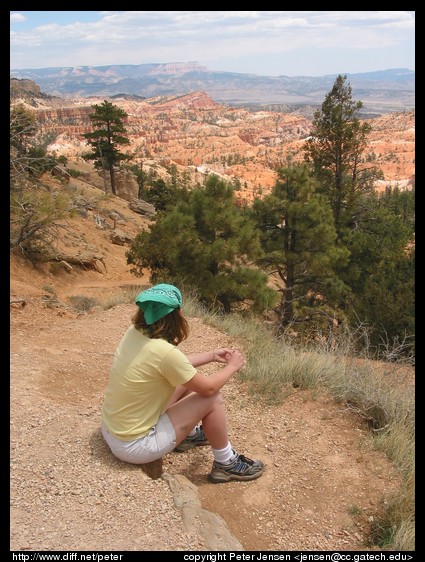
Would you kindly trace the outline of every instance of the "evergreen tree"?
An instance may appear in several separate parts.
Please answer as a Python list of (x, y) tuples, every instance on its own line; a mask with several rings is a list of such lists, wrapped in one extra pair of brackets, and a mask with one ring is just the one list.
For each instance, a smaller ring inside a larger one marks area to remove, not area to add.
[(83, 135), (88, 141), (92, 148), (92, 152), (82, 156), (87, 160), (94, 160), (94, 164), (96, 168), (105, 170), (105, 168), (109, 170), (112, 194), (116, 194), (115, 181), (115, 172), (114, 167), (124, 160), (129, 160), (131, 157), (119, 151), (118, 146), (131, 144), (129, 140), (125, 135), (126, 131), (123, 119), (128, 116), (125, 111), (105, 99), (102, 104), (96, 104), (91, 107), (96, 111), (88, 115), (95, 130)]
[(261, 233), (261, 238), (264, 255), (257, 262), (267, 269), (270, 274), (277, 275), (280, 280), (281, 302), (278, 310), (279, 318), (278, 332), (282, 333), (290, 323), (311, 318), (313, 309), (323, 308), (327, 304), (333, 304), (345, 288), (334, 275), (335, 264), (346, 261), (348, 252), (338, 244), (330, 206), (322, 194), (316, 193), (314, 182), (305, 165), (278, 169), (278, 178), (271, 194), (254, 201), (253, 214)]
[(177, 189), (179, 181), (179, 175), (177, 167), (175, 164), (171, 164), (168, 170), (168, 171), (170, 175), (170, 182), (171, 186), (173, 189)]
[(267, 276), (253, 265), (253, 260), (260, 251), (259, 239), (252, 220), (247, 218), (235, 204), (232, 186), (214, 176), (209, 176), (202, 187), (196, 188), (189, 193), (187, 200), (179, 200), (175, 206), (157, 214), (155, 222), (149, 229), (138, 234), (127, 254), (127, 262), (133, 266), (132, 272), (137, 275), (142, 275), (145, 268), (151, 271), (151, 282), (165, 281), (182, 284), (196, 288), (199, 298), (208, 305), (227, 313), (239, 305), (244, 308), (248, 307), (260, 311), (274, 305), (276, 292), (267, 287)]
[(381, 197), (382, 204), (387, 208), (392, 211), (394, 215), (399, 216), (402, 220), (404, 225), (410, 227), (412, 232), (414, 231), (415, 223), (415, 187), (414, 185), (409, 189), (401, 190), (398, 186), (392, 187), (388, 185)]
[(351, 86), (346, 83), (346, 76), (339, 75), (336, 79), (331, 91), (327, 94), (321, 108), (315, 112), (310, 136), (306, 142), (304, 148), (306, 161), (312, 165), (313, 174), (319, 185), (318, 190), (327, 197), (332, 209), (337, 233), (339, 238), (344, 238), (347, 230), (355, 229), (364, 209), (357, 204), (362, 194), (373, 191), (373, 182), (382, 176), (382, 172), (370, 164), (366, 164), (363, 155), (367, 146), (367, 138), (371, 130), (371, 124), (359, 121), (358, 113), (363, 105), (361, 101), (353, 102)]
[(183, 199), (187, 200), (188, 196), (188, 191), (186, 188), (174, 187), (174, 183), (172, 179), (167, 183), (161, 178), (152, 180), (150, 187), (145, 189), (144, 198), (146, 201), (154, 205), (156, 211), (163, 211), (175, 205), (179, 199)]
[[(413, 269), (414, 257), (411, 250), (414, 246), (413, 233), (412, 201), (407, 193), (401, 194), (399, 190), (388, 190), (381, 196), (375, 192), (374, 185), (376, 179), (382, 178), (382, 172), (373, 165), (374, 158), (369, 155), (364, 156), (371, 127), (369, 123), (361, 122), (357, 114), (363, 103), (353, 101), (351, 88), (346, 82), (346, 77), (339, 75), (321, 107), (315, 114), (311, 134), (305, 145), (305, 159), (311, 166), (312, 173), (318, 184), (318, 191), (324, 194), (332, 208), (338, 239), (349, 252), (349, 260), (336, 268), (335, 272), (339, 279), (351, 289), (341, 307), (353, 326), (366, 324), (370, 330), (368, 345), (372, 342), (377, 346), (381, 337), (400, 339), (407, 333), (412, 337), (414, 295), (413, 290)], [(401, 293), (407, 306), (399, 306)]]
[(363, 205), (369, 209), (368, 219), (363, 222), (362, 227), (354, 231), (350, 239), (350, 266), (346, 273), (346, 281), (351, 287), (352, 297), (346, 304), (346, 313), (351, 325), (361, 323), (368, 328), (368, 345), (372, 345), (378, 354), (383, 340), (393, 345), (406, 339), (413, 340), (415, 329), (414, 325), (415, 311), (415, 263), (413, 213), (412, 204), (414, 195), (411, 191), (403, 194), (395, 192), (392, 196), (389, 191), (383, 194), (372, 194), (363, 196)]

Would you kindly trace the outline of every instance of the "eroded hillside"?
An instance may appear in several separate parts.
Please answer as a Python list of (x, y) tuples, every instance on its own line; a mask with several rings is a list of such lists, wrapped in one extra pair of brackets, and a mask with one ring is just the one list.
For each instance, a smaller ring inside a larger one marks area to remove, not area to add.
[[(285, 162), (289, 155), (294, 160), (302, 160), (304, 141), (311, 131), (311, 119), (296, 112), (288, 113), (249, 110), (216, 103), (203, 91), (176, 97), (159, 97), (142, 100), (114, 98), (113, 103), (127, 112), (126, 129), (131, 143), (127, 149), (133, 157), (133, 163), (142, 164), (146, 172), (153, 168), (165, 172), (172, 163), (192, 183), (201, 182), (206, 174), (213, 172), (232, 182), (239, 192), (239, 198), (251, 200), (256, 193), (266, 193), (275, 183), (277, 166)], [(71, 160), (79, 158), (87, 149), (83, 134), (91, 130), (89, 113), (93, 111), (92, 105), (102, 103), (102, 98), (80, 98), (64, 100), (48, 97), (27, 96), (15, 96), (14, 103), (23, 103), (36, 114), (40, 135), (45, 138), (52, 137), (48, 150)], [(382, 169), (385, 179), (377, 184), (378, 189), (390, 184), (405, 187), (414, 182), (415, 164), (415, 116), (413, 111), (383, 115), (369, 121), (372, 126), (369, 148), (365, 158)]]

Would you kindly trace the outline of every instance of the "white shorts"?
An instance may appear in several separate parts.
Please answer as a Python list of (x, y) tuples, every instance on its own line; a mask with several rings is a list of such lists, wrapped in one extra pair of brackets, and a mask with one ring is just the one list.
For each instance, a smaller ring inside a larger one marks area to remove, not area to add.
[(167, 413), (163, 413), (160, 417), (156, 426), (152, 427), (147, 435), (131, 441), (125, 441), (118, 438), (108, 431), (102, 420), (100, 426), (103, 437), (114, 455), (121, 460), (129, 463), (140, 464), (148, 463), (158, 459), (170, 452), (176, 447), (176, 436), (174, 428)]

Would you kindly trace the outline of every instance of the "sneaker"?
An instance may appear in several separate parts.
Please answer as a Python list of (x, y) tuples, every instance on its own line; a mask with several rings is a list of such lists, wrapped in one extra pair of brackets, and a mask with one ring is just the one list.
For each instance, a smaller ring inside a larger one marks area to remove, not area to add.
[(209, 443), (203, 429), (200, 425), (196, 434), (192, 436), (188, 436), (178, 445), (173, 450), (179, 452), (184, 452), (189, 450), (195, 447), (200, 446), (208, 445)]
[(241, 454), (238, 454), (236, 458), (229, 464), (222, 464), (216, 461), (213, 462), (212, 469), (208, 476), (209, 480), (215, 483), (227, 482), (233, 480), (247, 481), (255, 479), (261, 476), (264, 470), (264, 465), (262, 461), (257, 460), (255, 461), (248, 458)]

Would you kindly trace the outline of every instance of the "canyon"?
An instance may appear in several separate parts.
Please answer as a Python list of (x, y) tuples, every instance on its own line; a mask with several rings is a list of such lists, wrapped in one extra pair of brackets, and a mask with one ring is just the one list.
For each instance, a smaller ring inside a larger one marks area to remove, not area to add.
[[(130, 144), (122, 149), (132, 156), (131, 164), (141, 165), (146, 173), (154, 170), (157, 177), (168, 180), (171, 164), (189, 185), (201, 184), (206, 175), (213, 173), (232, 183), (238, 198), (250, 202), (256, 196), (269, 192), (276, 180), (276, 169), (288, 162), (302, 161), (304, 141), (310, 134), (315, 107), (298, 106), (288, 112), (257, 110), (246, 107), (236, 107), (214, 102), (206, 92), (197, 91), (180, 96), (160, 96), (144, 99), (129, 95), (115, 96), (109, 100), (127, 113), (125, 125)], [(89, 150), (83, 134), (93, 129), (88, 115), (93, 112), (93, 106), (103, 103), (103, 98), (59, 98), (41, 93), (36, 87), (31, 90), (31, 81), (14, 81), (10, 83), (25, 82), (25, 89), (13, 89), (13, 104), (21, 104), (35, 115), (40, 138), (49, 139), (48, 152), (57, 156), (66, 156), (70, 169)], [(402, 112), (386, 113), (367, 120), (372, 126), (365, 162), (372, 162), (382, 170), (384, 178), (376, 183), (376, 188), (383, 191), (387, 186), (410, 187), (414, 184), (415, 170), (415, 110), (407, 110)]]

